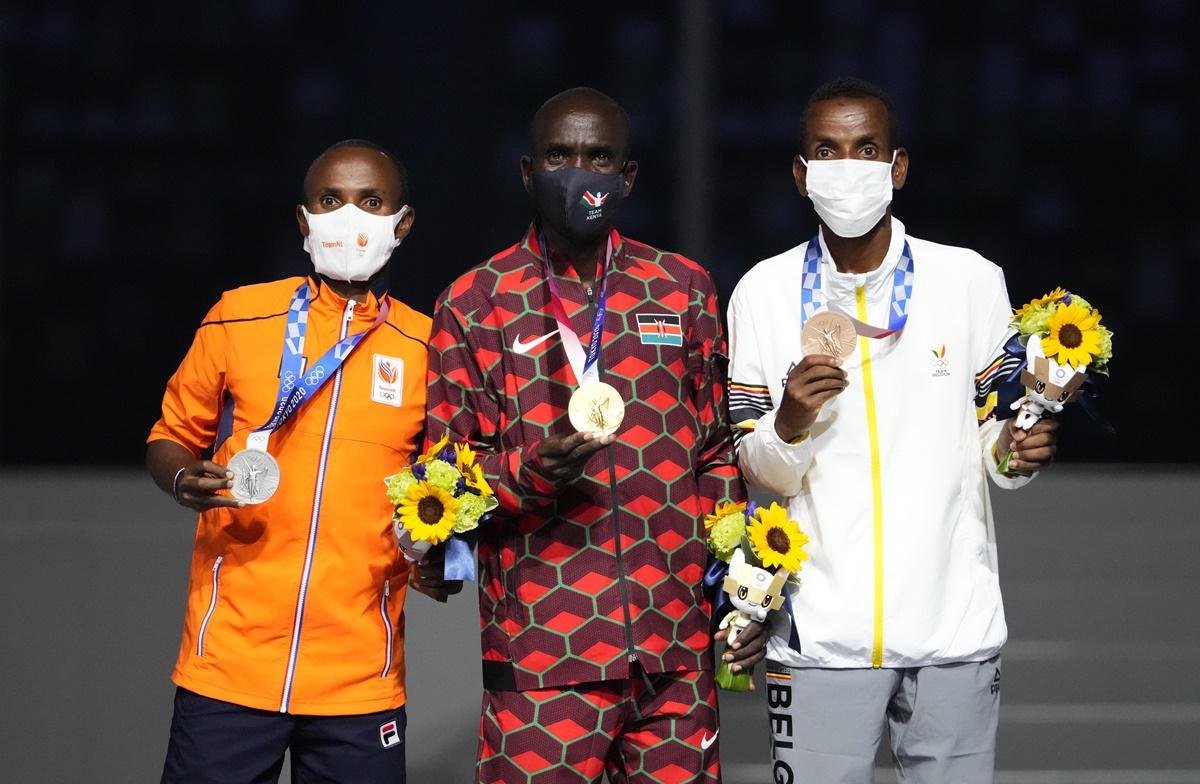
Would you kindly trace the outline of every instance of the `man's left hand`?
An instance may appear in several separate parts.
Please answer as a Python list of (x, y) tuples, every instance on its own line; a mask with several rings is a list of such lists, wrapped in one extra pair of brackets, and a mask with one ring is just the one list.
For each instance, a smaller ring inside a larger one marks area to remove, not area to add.
[(436, 547), (431, 549), (424, 559), (414, 566), (409, 575), (409, 585), (415, 590), (422, 593), (439, 602), (445, 603), (449, 596), (461, 592), (464, 582), (460, 580), (445, 580), (443, 576), (445, 563), (445, 551), (443, 547)]
[(1029, 474), (1042, 470), (1052, 461), (1056, 452), (1058, 421), (1050, 417), (1042, 417), (1028, 432), (1014, 426), (1015, 418), (1008, 420), (999, 437), (997, 447), (997, 453), (1002, 460), (1011, 448), (1015, 453), (1008, 465), (1009, 472)]
[[(736, 673), (750, 670), (756, 664), (765, 658), (768, 633), (763, 624), (752, 620), (744, 629), (737, 634), (734, 644), (723, 653), (723, 659), (731, 664), (731, 670)], [(714, 638), (718, 642), (727, 640), (730, 632), (730, 627), (717, 632)], [(751, 679), (749, 689), (755, 691), (755, 683)]]

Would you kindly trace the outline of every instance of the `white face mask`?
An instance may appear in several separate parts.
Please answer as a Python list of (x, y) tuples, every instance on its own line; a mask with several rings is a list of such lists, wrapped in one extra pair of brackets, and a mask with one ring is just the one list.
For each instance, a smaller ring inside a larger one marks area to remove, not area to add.
[(383, 267), (402, 240), (395, 238), (395, 228), (410, 208), (405, 204), (395, 215), (375, 215), (364, 211), (351, 203), (331, 212), (313, 214), (301, 206), (310, 230), (302, 247), (310, 255), (317, 273), (338, 281), (366, 281)]
[(892, 171), (895, 159), (895, 150), (891, 163), (853, 159), (821, 160), (803, 161), (807, 167), (806, 188), (815, 210), (826, 226), (835, 234), (841, 237), (852, 238), (864, 235), (880, 222), (893, 198)]

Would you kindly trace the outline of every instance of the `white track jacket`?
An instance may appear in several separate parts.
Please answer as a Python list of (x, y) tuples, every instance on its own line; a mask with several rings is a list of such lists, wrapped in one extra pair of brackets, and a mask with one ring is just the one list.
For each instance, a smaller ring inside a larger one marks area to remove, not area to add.
[(800, 648), (792, 648), (786, 614), (777, 613), (768, 658), (793, 667), (906, 667), (984, 660), (996, 654), (1007, 639), (986, 475), (1002, 488), (1016, 488), (1030, 479), (999, 476), (991, 451), (1001, 426), (988, 412), (975, 409), (974, 376), (986, 366), (1007, 334), (1011, 310), (1001, 270), (975, 252), (907, 237), (902, 223), (892, 218), (892, 243), (879, 269), (858, 275), (837, 272), (822, 236), (822, 289), (825, 302), (871, 324), (886, 327), (894, 270), (907, 238), (913, 258), (914, 277), (906, 327), (897, 335), (877, 340), (862, 337), (844, 364), (850, 386), (825, 405), (807, 440), (793, 446), (777, 436), (773, 423), (790, 367), (801, 360), (801, 274), (807, 243), (755, 265), (737, 285), (729, 309), (732, 366), (730, 392), (731, 422), (756, 420), (756, 428), (739, 438), (739, 465), (751, 485), (785, 500), (791, 516), (811, 539), (799, 586), (789, 597)]

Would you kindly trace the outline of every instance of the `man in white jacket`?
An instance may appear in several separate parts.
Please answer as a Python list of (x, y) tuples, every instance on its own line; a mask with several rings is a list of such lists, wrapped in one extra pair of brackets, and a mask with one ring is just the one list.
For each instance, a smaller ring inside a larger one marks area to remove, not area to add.
[[(767, 690), (776, 782), (872, 782), (875, 755), (888, 723), (893, 753), (905, 782), (991, 782), (999, 700), (1000, 650), (1006, 638), (986, 477), (1002, 488), (1018, 488), (1054, 457), (1056, 423), (1047, 417), (1026, 434), (975, 403), (975, 380), (1005, 339), (1011, 310), (1001, 270), (975, 252), (913, 238), (891, 214), (892, 191), (903, 187), (908, 171), (908, 153), (896, 144), (896, 120), (891, 101), (878, 87), (856, 79), (837, 79), (818, 88), (806, 107), (793, 173), (798, 190), (813, 201), (821, 226), (814, 239), (756, 265), (739, 283), (730, 303), (732, 421), (744, 426), (738, 449), (740, 468), (752, 486), (786, 500), (790, 515), (811, 538), (800, 587), (789, 593), (786, 614), (743, 633), (730, 657), (743, 668), (759, 660), (757, 635), (768, 634)], [(825, 341), (827, 352), (805, 354), (800, 333), (811, 317), (824, 311), (842, 311), (846, 335)], [(1011, 448), (1016, 453), (1004, 475), (997, 462)]]

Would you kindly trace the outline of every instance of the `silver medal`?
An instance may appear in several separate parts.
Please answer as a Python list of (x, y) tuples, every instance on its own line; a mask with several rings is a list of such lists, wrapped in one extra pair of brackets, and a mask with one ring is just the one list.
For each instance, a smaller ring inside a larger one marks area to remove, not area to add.
[(280, 468), (276, 460), (266, 451), (254, 448), (246, 448), (234, 455), (228, 462), (227, 467), (233, 474), (233, 485), (230, 492), (233, 497), (248, 504), (258, 504), (270, 499), (278, 487), (281, 477)]

